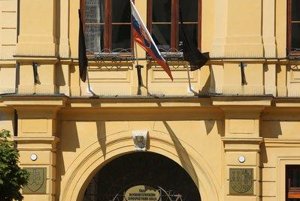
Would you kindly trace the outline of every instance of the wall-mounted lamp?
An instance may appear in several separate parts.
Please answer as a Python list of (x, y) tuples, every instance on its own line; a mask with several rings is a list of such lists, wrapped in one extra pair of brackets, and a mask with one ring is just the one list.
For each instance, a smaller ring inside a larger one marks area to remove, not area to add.
[(238, 160), (240, 163), (244, 163), (246, 160), (247, 159), (243, 156), (239, 156)]
[(36, 161), (38, 157), (35, 153), (34, 153), (30, 155), (30, 159), (33, 161)]

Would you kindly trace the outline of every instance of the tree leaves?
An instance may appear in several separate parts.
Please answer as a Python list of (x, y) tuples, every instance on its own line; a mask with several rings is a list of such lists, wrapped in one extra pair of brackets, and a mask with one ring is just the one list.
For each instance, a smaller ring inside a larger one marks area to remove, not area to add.
[(0, 133), (0, 201), (10, 201), (15, 200), (20, 201), (24, 198), (19, 191), (22, 187), (22, 186), (26, 185), (29, 177), (29, 173), (18, 166), (19, 160), (19, 155), (18, 151), (15, 147), (13, 142), (8, 140), (10, 137), (10, 131), (6, 130), (1, 130)]

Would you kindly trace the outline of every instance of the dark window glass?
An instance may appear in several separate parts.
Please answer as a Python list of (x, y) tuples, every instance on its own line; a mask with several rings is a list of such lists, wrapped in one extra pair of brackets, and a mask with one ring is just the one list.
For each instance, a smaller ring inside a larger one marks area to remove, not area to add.
[(299, 10), (300, 6), (300, 0), (292, 0), (292, 21), (300, 21), (300, 14)]
[(300, 51), (300, 23), (293, 23), (292, 26), (292, 34), (291, 49), (293, 50)]
[(152, 28), (152, 36), (154, 41), (158, 47), (161, 51), (168, 51), (170, 48), (170, 44), (171, 26), (169, 25), (160, 24), (156, 25), (153, 25)]
[[(193, 43), (197, 48), (198, 44), (198, 39), (197, 28), (197, 24), (183, 24), (186, 35), (189, 40), (189, 42)], [(179, 42), (178, 46), (180, 47), (181, 46), (183, 42), (181, 41), (183, 41), (182, 37), (182, 33), (180, 30), (179, 35)], [(179, 25), (179, 29), (182, 29), (181, 25)]]
[(169, 51), (171, 42), (171, 9), (172, 5), (171, 4), (171, 0), (152, 0), (152, 36), (154, 41), (160, 50), (161, 51)]
[(155, 22), (170, 22), (171, 20), (171, 0), (152, 0), (153, 4), (152, 5), (152, 21)]
[(300, 166), (288, 166), (287, 168), (288, 172), (289, 184), (290, 187), (300, 187)]
[(299, 55), (300, 53), (300, 14), (299, 10), (300, 6), (300, 0), (287, 0), (288, 4), (288, 10), (287, 35), (287, 45), (288, 55)]
[(197, 22), (198, 20), (198, 0), (187, 0), (189, 1), (185, 1), (181, 3), (180, 2), (180, 6), (182, 14), (183, 21), (188, 22)]
[(112, 26), (112, 50), (118, 52), (123, 50), (126, 49), (128, 50), (131, 46), (130, 39), (131, 30), (131, 26), (129, 25), (116, 25)]
[(288, 201), (300, 201), (300, 165), (290, 165), (286, 166), (286, 194), (287, 192), (286, 199)]
[(184, 30), (189, 41), (197, 47), (198, 47), (198, 0), (190, 0), (188, 1), (180, 4), (181, 15), (182, 14), (183, 27), (181, 25), (180, 26), (181, 22), (179, 22), (179, 33), (178, 47), (180, 47), (181, 46), (183, 42), (181, 30), (183, 28)]
[(130, 23), (131, 19), (131, 11), (130, 4), (129, 0), (112, 0), (112, 22), (126, 22)]

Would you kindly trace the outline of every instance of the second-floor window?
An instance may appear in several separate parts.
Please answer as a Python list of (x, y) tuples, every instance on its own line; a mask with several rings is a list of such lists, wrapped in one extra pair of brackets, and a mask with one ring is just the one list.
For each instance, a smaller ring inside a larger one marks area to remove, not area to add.
[(287, 50), (289, 55), (296, 55), (294, 54), (300, 55), (300, 14), (299, 10), (300, 6), (300, 0), (288, 0), (288, 9), (287, 36), (288, 36), (287, 41)]
[[(129, 0), (81, 0), (81, 7), (83, 11), (83, 17), (86, 41), (87, 53), (90, 54), (98, 54), (104, 52), (132, 52), (132, 46), (133, 46), (131, 30), (131, 13)], [(147, 26), (155, 42), (160, 50), (164, 52), (169, 52), (181, 50), (182, 38), (180, 31), (181, 27), (179, 16), (180, 10), (182, 14), (183, 26), (185, 26), (187, 36), (191, 39), (195, 46), (200, 48), (201, 30), (201, 0), (193, 0), (185, 1), (180, 4), (180, 0), (147, 0)]]
[(182, 37), (180, 33), (181, 26), (179, 14), (181, 9), (183, 22), (183, 26), (185, 26), (187, 36), (192, 39), (193, 44), (199, 48), (200, 48), (201, 31), (200, 26), (201, 28), (201, 0), (193, 0), (183, 1), (180, 4), (180, 0), (148, 0), (148, 19), (147, 23), (149, 31), (152, 33), (152, 36), (159, 49), (164, 52), (170, 52), (179, 50), (182, 42)]
[(130, 5), (129, 0), (82, 0), (81, 5), (82, 9), (83, 7), (85, 32), (86, 42), (87, 54), (96, 54), (104, 52), (131, 52), (131, 16)]

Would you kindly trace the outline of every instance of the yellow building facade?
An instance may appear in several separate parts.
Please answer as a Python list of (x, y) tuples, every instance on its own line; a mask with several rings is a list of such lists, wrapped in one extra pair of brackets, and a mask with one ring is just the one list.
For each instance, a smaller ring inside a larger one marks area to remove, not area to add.
[[(168, 60), (174, 79), (170, 80), (165, 72), (150, 59), (141, 60), (103, 57), (89, 56), (88, 72), (91, 90), (98, 96), (91, 95), (88, 84), (80, 80), (78, 58), (78, 35), (79, 29), (78, 8), (85, 9), (84, 4), (78, 0), (0, 0), (0, 129), (8, 129), (13, 133), (20, 155), (20, 166), (27, 169), (31, 174), (29, 183), (23, 190), (24, 201), (147, 200), (246, 201), (293, 201), (299, 199), (300, 147), (300, 74), (296, 48), (298, 44), (297, 31), (297, 13), (294, 21), (293, 9), (299, 4), (297, 0), (196, 0), (198, 7), (198, 44), (203, 52), (210, 52), (211, 59), (199, 70), (190, 72), (191, 89), (188, 84), (187, 61)], [(144, 22), (149, 22), (149, 7), (152, 1), (135, 0), (135, 4)], [(142, 48), (133, 45), (137, 58), (146, 58)], [(141, 69), (142, 87), (136, 71), (136, 64), (145, 66)], [(247, 84), (242, 82), (241, 71), (243, 67)], [(106, 0), (105, 11), (112, 0)], [(35, 81), (35, 68), (39, 79)]]

